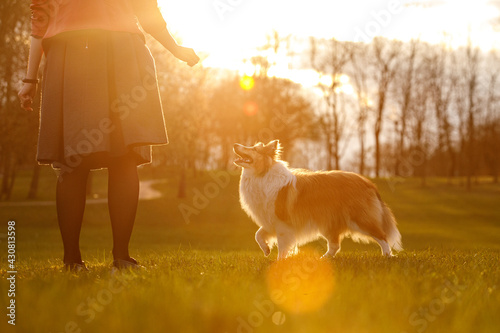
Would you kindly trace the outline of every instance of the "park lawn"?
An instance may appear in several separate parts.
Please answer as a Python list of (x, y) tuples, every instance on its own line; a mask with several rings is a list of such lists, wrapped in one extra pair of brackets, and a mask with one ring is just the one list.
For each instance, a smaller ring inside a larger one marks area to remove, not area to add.
[[(17, 279), (16, 292), (17, 315), (15, 331), (7, 323), (6, 315), (0, 323), (0, 332), (41, 332), (45, 333), (78, 332), (324, 332), (497, 332), (500, 325), (499, 263), (500, 259), (500, 186), (481, 181), (470, 193), (461, 186), (439, 179), (428, 179), (428, 187), (422, 188), (418, 179), (380, 179), (376, 181), (383, 199), (391, 206), (399, 223), (405, 249), (396, 258), (386, 259), (381, 256), (377, 245), (356, 244), (346, 239), (337, 258), (327, 261), (313, 260), (325, 251), (325, 243), (320, 241), (306, 246), (298, 257), (282, 264), (275, 261), (276, 249), (268, 259), (264, 257), (253, 238), (256, 227), (243, 213), (238, 203), (238, 177), (221, 172), (189, 179), (186, 199), (177, 199), (177, 180), (171, 172), (167, 180), (154, 186), (165, 195), (160, 199), (141, 201), (130, 251), (146, 268), (140, 271), (111, 273), (111, 232), (105, 203), (89, 205), (86, 211), (81, 242), (83, 254), (91, 272), (78, 275), (61, 272), (62, 248), (53, 205), (21, 206), (0, 206), (1, 233), (5, 233), (8, 220), (16, 220)], [(43, 169), (39, 202), (53, 200), (55, 177), (51, 170)], [(1, 237), (1, 308), (7, 309), (6, 241)], [(12, 201), (24, 200), (23, 187), (29, 184), (29, 172), (17, 181)], [(94, 189), (98, 197), (105, 197), (105, 171), (94, 176)], [(152, 172), (143, 169), (142, 178), (151, 178)]]

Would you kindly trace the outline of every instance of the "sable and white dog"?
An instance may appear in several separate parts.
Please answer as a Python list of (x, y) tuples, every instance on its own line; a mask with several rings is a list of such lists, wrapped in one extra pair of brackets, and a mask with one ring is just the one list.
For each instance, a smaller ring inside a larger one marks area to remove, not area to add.
[(238, 157), (233, 163), (243, 168), (240, 181), (240, 202), (243, 208), (259, 227), (254, 237), (266, 256), (270, 254), (272, 247), (277, 243), (279, 260), (296, 251), (298, 246), (322, 237), (327, 240), (328, 249), (324, 256), (334, 256), (339, 251), (342, 238), (349, 236), (354, 240), (366, 242), (373, 240), (379, 244), (384, 256), (392, 256), (391, 249), (402, 251), (401, 238), (394, 216), (389, 208), (382, 200), (375, 185), (367, 179), (355, 173), (339, 171), (322, 171), (314, 172), (309, 170), (288, 168), (287, 163), (280, 159), (281, 148), (279, 142), (275, 140), (267, 144), (258, 143), (250, 148), (236, 143), (233, 150)]

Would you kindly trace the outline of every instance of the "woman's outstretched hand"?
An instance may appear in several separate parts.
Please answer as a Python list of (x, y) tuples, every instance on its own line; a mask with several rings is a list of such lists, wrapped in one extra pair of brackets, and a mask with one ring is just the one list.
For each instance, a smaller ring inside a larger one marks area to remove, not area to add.
[(34, 96), (35, 96), (37, 88), (35, 83), (24, 83), (18, 94), (21, 103), (21, 107), (26, 110), (31, 111), (33, 111), (32, 105)]
[(197, 64), (200, 60), (193, 49), (181, 46), (175, 40), (170, 34), (168, 30), (165, 29), (159, 33), (154, 35), (154, 38), (158, 41), (169, 51), (177, 58), (182, 61), (186, 62), (191, 67)]
[(185, 47), (178, 45), (178, 46), (173, 49), (175, 50), (172, 50), (172, 54), (177, 58), (182, 61), (186, 62), (188, 65), (192, 67), (198, 63), (200, 59), (196, 54), (194, 50), (190, 48)]

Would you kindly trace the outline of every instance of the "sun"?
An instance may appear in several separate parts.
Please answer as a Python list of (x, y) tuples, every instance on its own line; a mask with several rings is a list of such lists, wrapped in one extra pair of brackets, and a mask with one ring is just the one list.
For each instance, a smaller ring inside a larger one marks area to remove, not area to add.
[(253, 77), (246, 75), (244, 75), (240, 80), (240, 85), (242, 89), (246, 91), (250, 90), (254, 87), (255, 83)]

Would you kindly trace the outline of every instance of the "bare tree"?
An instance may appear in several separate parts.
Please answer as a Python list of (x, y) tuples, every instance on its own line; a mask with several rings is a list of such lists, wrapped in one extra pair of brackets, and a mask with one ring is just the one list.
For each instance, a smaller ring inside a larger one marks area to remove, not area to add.
[(378, 178), (380, 174), (380, 142), (383, 125), (385, 107), (391, 82), (393, 81), (398, 67), (398, 56), (401, 51), (401, 43), (396, 41), (391, 41), (381, 38), (374, 38), (372, 45), (372, 53), (373, 57), (371, 69), (372, 75), (377, 87), (377, 95), (378, 99), (376, 105), (375, 112), (376, 112), (374, 133), (375, 145), (375, 173)]
[(38, 116), (36, 112), (28, 112), (21, 110), (17, 97), (18, 84), (24, 76), (27, 61), (29, 32), (29, 6), (25, 1), (15, 0), (5, 0), (0, 3), (0, 76), (2, 80), (0, 84), (0, 171), (2, 178), (0, 186), (0, 198), (10, 199), (18, 168), (22, 164), (34, 165), (35, 161), (35, 145), (37, 134)]
[(401, 162), (406, 160), (405, 147), (405, 140), (407, 133), (408, 118), (414, 99), (413, 93), (415, 82), (415, 76), (416, 64), (420, 50), (420, 40), (412, 40), (406, 45), (407, 49), (404, 55), (401, 55), (401, 63), (399, 71), (398, 70), (394, 77), (395, 82), (394, 87), (395, 95), (395, 99), (399, 107), (399, 118), (395, 122), (398, 137), (397, 148), (397, 153), (395, 157), (394, 173), (398, 176), (402, 175)]
[(429, 105), (430, 93), (425, 79), (426, 73), (430, 64), (426, 61), (419, 64), (416, 76), (416, 81), (414, 85), (412, 97), (414, 101), (410, 106), (408, 116), (408, 121), (411, 139), (408, 153), (409, 159), (414, 175), (421, 178), (421, 185), (426, 187), (426, 183), (428, 164), (428, 159), (430, 147), (429, 140), (430, 135), (428, 127), (429, 119)]
[(366, 137), (366, 125), (371, 107), (371, 102), (369, 98), (369, 75), (366, 69), (368, 62), (368, 58), (367, 54), (368, 46), (365, 44), (360, 43), (356, 44), (351, 44), (352, 49), (351, 56), (351, 67), (350, 74), (356, 94), (357, 107), (356, 124), (356, 131), (360, 146), (359, 159), (359, 167), (358, 172), (364, 175), (366, 166), (365, 167), (366, 149), (365, 145)]
[(484, 156), (486, 165), (489, 169), (494, 183), (498, 183), (500, 167), (500, 91), (499, 93), (500, 68), (499, 64), (500, 60), (497, 51), (491, 51), (487, 60), (488, 71), (488, 75), (485, 75), (483, 85), (486, 91), (485, 106), (485, 117), (483, 138)]
[(458, 79), (455, 68), (455, 61), (453, 56), (448, 49), (446, 44), (443, 40), (442, 45), (429, 47), (424, 61), (426, 62), (426, 74), (422, 79), (426, 81), (430, 100), (430, 105), (433, 110), (436, 119), (437, 129), (437, 157), (441, 162), (438, 163), (439, 167), (443, 164), (448, 165), (447, 174), (449, 181), (456, 174), (457, 164), (457, 157), (452, 137), (453, 127), (451, 119), (450, 108), (454, 91), (454, 87)]
[(480, 104), (478, 92), (479, 67), (480, 63), (480, 52), (478, 47), (474, 47), (469, 39), (469, 42), (464, 51), (464, 58), (462, 70), (465, 98), (461, 101), (465, 104), (461, 107), (464, 112), (463, 117), (464, 123), (466, 127), (464, 129), (465, 135), (463, 143), (464, 153), (465, 157), (464, 161), (467, 180), (466, 184), (467, 190), (471, 190), (472, 184), (472, 178), (475, 174), (477, 165), (476, 146), (476, 120), (477, 114), (480, 110)]
[(233, 160), (232, 149), (232, 145), (236, 142), (245, 142), (246, 139), (243, 125), (246, 119), (252, 116), (245, 112), (245, 101), (244, 93), (239, 84), (239, 76), (228, 74), (226, 77), (220, 78), (213, 84), (209, 103), (209, 107), (214, 117), (214, 122), (212, 130), (215, 140), (218, 140), (221, 148), (221, 160), (219, 164), (219, 168), (223, 169), (227, 168), (229, 162)]
[(190, 68), (176, 59), (172, 56), (165, 57), (163, 47), (148, 35), (147, 40), (151, 50), (156, 59), (157, 73), (164, 109), (167, 130), (169, 137), (170, 145), (154, 147), (155, 158), (154, 163), (172, 167), (179, 176), (179, 187), (178, 194), (181, 198), (185, 193), (185, 181), (187, 172), (192, 171), (194, 178), (198, 173), (198, 169), (206, 167), (209, 162), (214, 141), (210, 134), (209, 128), (213, 122), (213, 118), (208, 109), (208, 95), (206, 90), (209, 75), (208, 70), (202, 66)]
[(319, 124), (326, 141), (326, 148), (328, 159), (327, 166), (328, 170), (333, 168), (333, 163), (335, 163), (335, 169), (340, 169), (340, 160), (342, 152), (340, 145), (346, 134), (346, 118), (345, 104), (342, 102), (339, 89), (341, 85), (340, 79), (343, 74), (347, 63), (351, 60), (350, 48), (343, 43), (334, 39), (319, 41), (313, 38), (310, 39), (311, 47), (310, 56), (312, 67), (323, 76), (329, 76), (331, 80), (328, 85), (319, 83), (319, 86), (323, 92), (323, 96), (326, 106), (326, 112), (321, 115), (319, 119)]
[(293, 55), (290, 45), (292, 41), (290, 36), (282, 37), (276, 31), (267, 36), (267, 43), (259, 48), (261, 55), (249, 59), (254, 66), (255, 87), (246, 93), (246, 102), (252, 102), (258, 109), (255, 115), (246, 117), (243, 128), (250, 129), (249, 133), (259, 141), (269, 141), (277, 138), (286, 147), (283, 158), (287, 159), (295, 142), (300, 139), (311, 135), (311, 125), (314, 120), (309, 101), (305, 97), (301, 86), (287, 79), (278, 77), (270, 71), (279, 65), (279, 61), (288, 62)]

